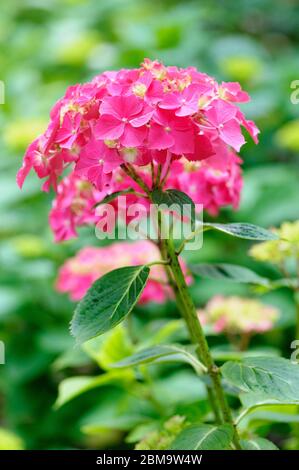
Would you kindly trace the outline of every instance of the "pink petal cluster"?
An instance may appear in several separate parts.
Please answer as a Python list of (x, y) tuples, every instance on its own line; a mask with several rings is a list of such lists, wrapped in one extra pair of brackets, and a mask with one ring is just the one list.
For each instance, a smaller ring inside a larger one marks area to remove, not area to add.
[[(133, 243), (123, 242), (117, 242), (105, 247), (86, 247), (82, 249), (72, 258), (68, 259), (60, 269), (56, 283), (56, 287), (59, 292), (67, 292), (72, 300), (77, 301), (84, 297), (85, 293), (91, 286), (95, 280), (114, 269), (126, 266), (143, 265), (160, 259), (160, 254), (158, 249), (154, 244), (149, 241), (140, 240)], [(172, 296), (170, 288), (167, 283), (167, 279), (164, 267), (161, 265), (155, 265), (151, 267), (149, 279), (139, 301), (141, 303), (153, 302), (162, 303)], [(181, 265), (186, 277), (188, 284), (193, 280), (188, 273), (185, 264), (181, 260)]]
[[(240, 161), (236, 155), (245, 141), (242, 132), (244, 127), (256, 143), (259, 130), (252, 121), (248, 121), (235, 103), (249, 101), (249, 96), (241, 88), (238, 83), (230, 82), (218, 84), (215, 79), (191, 67), (183, 69), (171, 66), (167, 67), (158, 62), (145, 59), (140, 68), (106, 72), (96, 76), (90, 82), (69, 87), (64, 96), (54, 106), (50, 113), (50, 122), (47, 129), (27, 149), (22, 166), (17, 175), (17, 182), (21, 188), (31, 168), (35, 171), (39, 178), (44, 179), (43, 190), (48, 191), (51, 186), (58, 192), (51, 218), (52, 227), (62, 223), (54, 221), (56, 212), (61, 218), (66, 198), (61, 196), (68, 186), (68, 180), (58, 181), (67, 168), (71, 179), (81, 178), (87, 181), (102, 195), (117, 191), (125, 185), (132, 186), (132, 181), (123, 181), (122, 169), (130, 164), (138, 172), (148, 175), (148, 165), (157, 174), (158, 165), (162, 166), (162, 174), (167, 187), (182, 187), (214, 215), (221, 206), (228, 204), (237, 205), (241, 188)], [(76, 232), (72, 221), (71, 228), (64, 231), (54, 228), (57, 240), (67, 239)], [(77, 226), (84, 222), (76, 217)], [(63, 198), (63, 209), (59, 207)], [(148, 176), (150, 187), (153, 183)], [(188, 168), (187, 162), (193, 163)]]
[(28, 147), (22, 167), (18, 174), (18, 182), (20, 187), (32, 167), (40, 178), (48, 178), (45, 189), (55, 182), (66, 166), (74, 163), (76, 172), (83, 174), (101, 190), (110, 183), (114, 169), (127, 162), (126, 149), (137, 149), (130, 162), (139, 165), (159, 160), (158, 154), (164, 160), (159, 151), (166, 150), (171, 153), (171, 158), (179, 158), (184, 155), (188, 160), (197, 161), (215, 154), (220, 146), (229, 146), (238, 151), (245, 141), (241, 131), (241, 126), (245, 127), (256, 142), (258, 130), (251, 121), (247, 121), (234, 102), (247, 102), (250, 98), (240, 87), (238, 83), (223, 83), (219, 85), (214, 79), (192, 67), (181, 69), (174, 67), (166, 67), (160, 63), (145, 60), (140, 68), (113, 72), (106, 72), (97, 76), (90, 82), (69, 87), (64, 97), (57, 102), (50, 113), (50, 123), (44, 134), (40, 136)]
[(257, 300), (249, 298), (245, 298), (234, 296), (230, 297), (216, 296), (209, 301), (204, 309), (198, 311), (199, 318), (203, 324), (211, 325), (213, 329), (216, 333), (225, 333), (229, 335), (236, 335), (244, 333), (262, 333), (272, 329), (279, 316), (279, 312), (275, 307), (264, 304)]

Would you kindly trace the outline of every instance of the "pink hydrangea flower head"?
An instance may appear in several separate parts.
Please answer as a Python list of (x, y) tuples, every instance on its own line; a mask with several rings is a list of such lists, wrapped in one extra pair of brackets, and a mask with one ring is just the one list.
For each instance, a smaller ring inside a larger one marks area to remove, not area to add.
[[(193, 67), (183, 68), (164, 65), (146, 58), (139, 68), (105, 72), (96, 76), (89, 82), (68, 87), (64, 96), (51, 108), (49, 126), (27, 149), (22, 166), (17, 175), (17, 182), (21, 188), (31, 168), (44, 182), (42, 189), (48, 191), (52, 186), (57, 193), (59, 201), (64, 200), (64, 211), (54, 210), (61, 206), (61, 202), (55, 201), (50, 223), (57, 233), (58, 222), (66, 212), (66, 199), (70, 204), (74, 196), (73, 186), (65, 183), (64, 177), (85, 179), (95, 190), (104, 195), (120, 190), (124, 182), (119, 183), (119, 176), (130, 166), (143, 177), (145, 174), (150, 190), (154, 183), (152, 177), (148, 178), (150, 167), (152, 175), (157, 175), (162, 163), (161, 184), (168, 188), (180, 188), (202, 203), (211, 214), (216, 214), (223, 205), (230, 204), (237, 207), (241, 186), (240, 160), (236, 154), (244, 143), (242, 128), (257, 142), (258, 130), (254, 123), (246, 119), (236, 103), (250, 99), (237, 83), (231, 82), (218, 84), (215, 79)], [(72, 222), (63, 236), (61, 231), (58, 239), (63, 239), (75, 233), (73, 222), (78, 225), (78, 217), (68, 216), (67, 220)], [(193, 172), (188, 171), (187, 161), (197, 163)], [(68, 188), (72, 188), (70, 198), (61, 197)], [(80, 223), (95, 218), (91, 214), (87, 217), (81, 217)], [(128, 187), (134, 185), (131, 177)], [(85, 194), (79, 197), (85, 199)]]

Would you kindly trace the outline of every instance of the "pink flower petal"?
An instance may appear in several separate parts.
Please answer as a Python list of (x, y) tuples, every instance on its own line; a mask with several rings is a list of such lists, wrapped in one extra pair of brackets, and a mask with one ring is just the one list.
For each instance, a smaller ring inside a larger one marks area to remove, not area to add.
[(148, 123), (150, 120), (153, 114), (154, 110), (153, 109), (149, 109), (144, 113), (143, 113), (137, 117), (130, 120), (130, 124), (134, 127), (140, 127)]
[(147, 129), (145, 126), (136, 128), (132, 127), (130, 124), (126, 124), (125, 130), (120, 140), (121, 144), (126, 147), (137, 147), (141, 146), (144, 141), (145, 138), (147, 133)]
[(179, 108), (180, 106), (180, 97), (179, 93), (169, 93), (165, 95), (163, 99), (159, 104), (158, 106), (162, 109), (170, 110)]
[(120, 121), (120, 120), (111, 115), (102, 115), (99, 120), (98, 124), (95, 126), (94, 130), (96, 138), (114, 140), (119, 138), (123, 134), (125, 127), (125, 123)]
[(237, 108), (231, 104), (221, 99), (217, 99), (212, 102), (211, 108), (206, 111), (206, 116), (209, 121), (216, 127), (234, 118), (237, 112)]
[(234, 120), (230, 120), (224, 124), (224, 126), (219, 132), (220, 136), (224, 142), (231, 146), (232, 147), (237, 151), (239, 151), (242, 146), (245, 142), (244, 136), (242, 134), (240, 129), (240, 125)]
[(148, 148), (150, 149), (154, 149), (161, 150), (166, 149), (172, 147), (174, 143), (174, 139), (171, 134), (165, 131), (165, 129), (161, 126), (157, 124), (152, 124), (149, 130), (148, 143)]
[(193, 133), (191, 130), (187, 131), (179, 131), (175, 130), (172, 132), (172, 136), (174, 139), (174, 144), (171, 148), (172, 152), (178, 155), (181, 155), (187, 153), (189, 154), (194, 152), (194, 142)]

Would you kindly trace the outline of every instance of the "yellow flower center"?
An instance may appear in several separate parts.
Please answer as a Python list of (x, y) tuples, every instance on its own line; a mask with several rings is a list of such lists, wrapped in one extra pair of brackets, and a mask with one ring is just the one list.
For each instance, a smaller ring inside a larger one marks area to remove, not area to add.
[(146, 85), (145, 85), (141, 83), (138, 83), (133, 86), (132, 90), (135, 95), (141, 98), (144, 98), (145, 95), (147, 90)]

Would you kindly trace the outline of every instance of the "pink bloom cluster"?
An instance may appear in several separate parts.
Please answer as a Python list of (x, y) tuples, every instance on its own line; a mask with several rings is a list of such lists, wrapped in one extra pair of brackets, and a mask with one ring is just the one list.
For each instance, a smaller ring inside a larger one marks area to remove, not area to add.
[(236, 335), (244, 333), (250, 334), (257, 333), (262, 333), (272, 329), (279, 316), (278, 310), (272, 306), (264, 304), (257, 300), (249, 298), (245, 298), (234, 296), (230, 297), (216, 296), (209, 301), (204, 309), (198, 311), (199, 318), (202, 323), (210, 325), (216, 333), (225, 333), (229, 335)]
[[(56, 103), (50, 113), (50, 123), (44, 134), (38, 137), (27, 149), (22, 166), (17, 175), (17, 182), (21, 187), (31, 168), (44, 180), (43, 189), (47, 191), (52, 186), (58, 193), (51, 216), (51, 224), (58, 240), (65, 239), (74, 234), (74, 224), (84, 223), (85, 215), (81, 212), (81, 218), (74, 217), (69, 230), (60, 230), (61, 222), (55, 222), (55, 213), (60, 218), (66, 207), (67, 192), (71, 181), (80, 178), (89, 182), (100, 196), (131, 186), (133, 182), (123, 178), (122, 169), (132, 164), (136, 170), (147, 176), (149, 186), (153, 184), (148, 167), (156, 174), (158, 165), (162, 166), (162, 176), (167, 187), (185, 188), (186, 192), (214, 215), (221, 206), (228, 204), (237, 205), (241, 187), (240, 159), (235, 154), (245, 142), (241, 129), (245, 128), (256, 143), (259, 131), (253, 122), (246, 119), (235, 103), (248, 101), (249, 97), (237, 83), (231, 82), (218, 84), (213, 78), (192, 67), (181, 69), (145, 59), (140, 68), (108, 72), (98, 75), (90, 82), (69, 87), (64, 97)], [(67, 167), (71, 169), (70, 177), (58, 185), (58, 179)], [(186, 170), (188, 162), (193, 163), (193, 171)], [(85, 219), (93, 220), (88, 214)], [(89, 202), (86, 210), (90, 212)], [(60, 210), (61, 200), (64, 204)]]
[[(85, 293), (91, 286), (95, 280), (114, 269), (126, 266), (141, 265), (156, 261), (160, 259), (160, 254), (158, 249), (154, 244), (149, 241), (137, 241), (133, 243), (123, 242), (117, 242), (105, 247), (86, 247), (82, 249), (72, 258), (68, 259), (60, 269), (56, 285), (58, 291), (68, 293), (72, 300), (77, 301), (84, 297)], [(167, 283), (167, 278), (163, 265), (153, 265), (151, 268), (150, 276), (139, 302), (142, 303), (153, 301), (160, 303), (171, 297), (171, 290)], [(181, 265), (184, 272), (187, 276), (187, 282), (189, 283), (193, 280), (187, 273), (186, 265), (181, 260)]]

